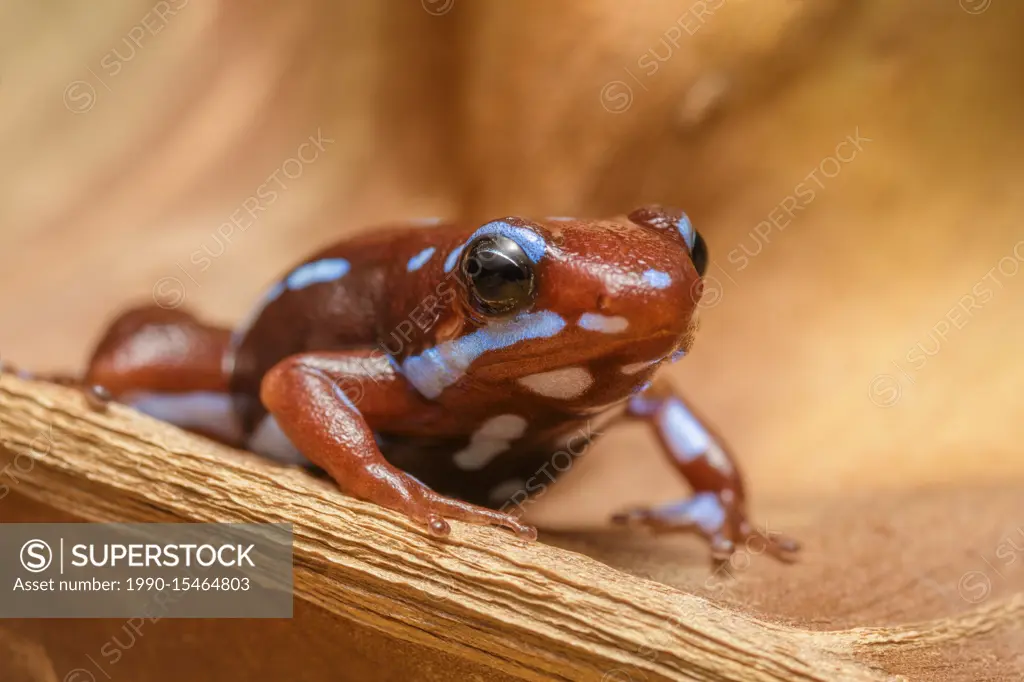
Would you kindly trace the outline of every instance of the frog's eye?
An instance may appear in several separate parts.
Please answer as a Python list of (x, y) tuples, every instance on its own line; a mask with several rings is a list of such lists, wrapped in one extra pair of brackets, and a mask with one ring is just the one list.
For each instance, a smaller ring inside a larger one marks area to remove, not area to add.
[(699, 232), (696, 232), (693, 249), (691, 251), (691, 258), (699, 276), (703, 277), (706, 271), (708, 263), (708, 250), (705, 242)]
[(461, 269), (470, 294), (470, 302), (479, 312), (489, 315), (499, 315), (513, 312), (530, 306), (535, 298), (534, 275), (531, 260), (515, 240), (499, 235), (484, 235), (472, 241), (465, 249), (461, 265)]

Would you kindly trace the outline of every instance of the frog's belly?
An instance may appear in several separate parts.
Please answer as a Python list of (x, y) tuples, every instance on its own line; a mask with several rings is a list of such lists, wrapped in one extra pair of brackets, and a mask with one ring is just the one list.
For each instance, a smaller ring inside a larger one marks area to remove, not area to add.
[(300, 465), (308, 464), (309, 460), (298, 450), (280, 428), (275, 418), (271, 415), (266, 415), (259, 423), (252, 435), (247, 440), (246, 447), (253, 452), (282, 463)]
[[(500, 508), (510, 500), (522, 500), (540, 488), (541, 481), (550, 484), (560, 471), (571, 466), (571, 458), (567, 453), (553, 466), (545, 468), (543, 458), (531, 456), (520, 448), (513, 448), (509, 442), (486, 442), (469, 438), (444, 440), (396, 439), (376, 434), (377, 442), (388, 461), (425, 485), (441, 493), (484, 506)], [(247, 449), (284, 464), (305, 465), (311, 464), (281, 430), (274, 417), (267, 415), (247, 442)], [(533, 492), (527, 492), (528, 483)]]
[[(618, 408), (541, 434), (526, 433), (526, 419), (509, 414), (494, 416), (480, 424), (470, 434), (446, 437), (417, 437), (375, 433), (378, 446), (388, 462), (437, 492), (483, 506), (509, 511), (521, 506), (527, 499), (542, 494), (558, 477), (567, 472), (586, 454), (607, 425), (622, 413)], [(288, 439), (271, 415), (266, 415), (248, 442), (249, 449), (282, 463), (308, 465), (308, 461)]]
[[(509, 414), (502, 414), (484, 421), (472, 433), (457, 437), (423, 439), (375, 434), (381, 451), (390, 463), (440, 493), (492, 508), (507, 508), (543, 491), (561, 474), (569, 470), (598, 434), (593, 421), (575, 425), (558, 438), (538, 440), (527, 435), (525, 419)], [(209, 435), (236, 446), (240, 445), (260, 455), (284, 464), (306, 466), (311, 463), (286, 436), (272, 415), (265, 415), (247, 439), (242, 433), (242, 425), (231, 397), (226, 394), (194, 392), (181, 394), (137, 393), (125, 397), (125, 402), (145, 413), (183, 428)]]
[(141, 391), (135, 391), (121, 396), (119, 400), (148, 416), (173, 424), (181, 428), (200, 433), (230, 444), (236, 444), (242, 439), (242, 425), (236, 414), (231, 397), (223, 393), (200, 391), (180, 393), (172, 393)]
[(272, 415), (265, 417), (250, 437), (244, 438), (242, 422), (237, 413), (237, 405), (230, 395), (224, 393), (204, 392), (168, 393), (136, 391), (125, 395), (120, 398), (124, 403), (147, 415), (185, 429), (206, 435), (235, 446), (241, 445), (258, 454), (286, 464), (305, 464), (309, 461), (304, 457), (281, 430)]

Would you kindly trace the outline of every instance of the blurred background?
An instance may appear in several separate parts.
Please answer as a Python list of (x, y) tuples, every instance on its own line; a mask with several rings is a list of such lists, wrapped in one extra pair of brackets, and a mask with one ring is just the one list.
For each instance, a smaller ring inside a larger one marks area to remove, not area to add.
[[(1023, 4), (1009, 0), (669, 0), (554, 3), (537, 0), (383, 0), (372, 2), (197, 0), (90, 2), (9, 0), (0, 7), (0, 179), (6, 199), (0, 203), (0, 355), (35, 370), (79, 370), (103, 327), (120, 308), (153, 300), (178, 302), (220, 324), (239, 320), (276, 275), (319, 246), (387, 220), (421, 216), (612, 215), (651, 201), (685, 208), (710, 244), (712, 263), (695, 352), (671, 370), (673, 379), (729, 438), (745, 468), (756, 510), (776, 510), (777, 525), (828, 535), (835, 518), (816, 510), (823, 500), (850, 500), (848, 528), (897, 520), (910, 491), (974, 490), (1016, 485), (1005, 498), (990, 492), (929, 505), (921, 530), (978, 513), (988, 504), (1004, 504), (984, 527), (996, 541), (1009, 519), (1024, 523), (1020, 350), (1024, 345), (1024, 191)], [(624, 504), (680, 497), (686, 489), (657, 457), (651, 436), (638, 425), (610, 434), (534, 512), (552, 524), (596, 521)]]

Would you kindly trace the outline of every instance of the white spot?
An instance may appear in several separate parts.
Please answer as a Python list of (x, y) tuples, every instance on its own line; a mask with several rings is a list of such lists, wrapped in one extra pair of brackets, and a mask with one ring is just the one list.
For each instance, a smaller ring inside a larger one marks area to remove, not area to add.
[(494, 417), (483, 423), (471, 437), (470, 442), (467, 446), (453, 455), (453, 461), (460, 469), (472, 471), (480, 470), (488, 464), (499, 454), (509, 449), (511, 442), (520, 437), (525, 433), (528, 424), (525, 419), (517, 415), (506, 414)]
[(497, 485), (490, 491), (488, 496), (490, 500), (496, 507), (512, 500), (518, 493), (526, 491), (526, 482), (522, 479), (517, 478), (506, 481)]
[(732, 466), (729, 458), (721, 446), (712, 440), (705, 454), (706, 458), (711, 465), (720, 471), (728, 473), (732, 472)]
[(573, 217), (563, 216), (548, 216), (545, 220), (563, 222), (577, 220)]
[(273, 415), (267, 415), (261, 421), (247, 443), (247, 449), (279, 462), (289, 464), (302, 464), (309, 462), (294, 445), (281, 429)]
[(650, 368), (659, 361), (645, 361), (643, 362), (631, 363), (620, 368), (620, 371), (624, 374), (630, 375), (635, 374)]
[(684, 503), (684, 516), (690, 519), (706, 533), (713, 533), (722, 529), (725, 521), (725, 513), (721, 502), (714, 493), (703, 492), (696, 494)]
[(712, 492), (699, 492), (687, 500), (671, 503), (660, 507), (656, 510), (666, 517), (684, 523), (689, 522), (699, 527), (706, 533), (712, 534), (722, 529), (726, 519), (724, 507), (718, 496)]
[(652, 269), (648, 269), (642, 275), (645, 282), (650, 286), (657, 289), (664, 289), (671, 285), (672, 280), (670, 275), (664, 272)]
[(164, 393), (139, 391), (130, 393), (124, 396), (125, 403), (142, 413), (185, 429), (200, 430), (229, 442), (236, 443), (242, 438), (242, 427), (229, 394), (212, 392)]
[(606, 284), (613, 293), (624, 290), (639, 289), (648, 291), (652, 288), (657, 289), (663, 289), (671, 285), (671, 276), (667, 273), (657, 270), (649, 269), (643, 272), (629, 272), (618, 270), (613, 270), (603, 275)]
[(286, 280), (287, 287), (291, 290), (299, 290), (315, 284), (333, 281), (344, 277), (351, 267), (347, 260), (340, 258), (328, 258), (301, 265), (290, 273)]
[(593, 376), (587, 369), (580, 367), (570, 367), (526, 376), (518, 379), (519, 383), (536, 394), (547, 397), (566, 400), (580, 397), (594, 382)]
[(493, 460), (496, 456), (509, 449), (509, 443), (505, 441), (479, 440), (473, 440), (467, 447), (455, 453), (453, 459), (455, 463), (460, 469), (473, 471), (480, 470)]
[(501, 439), (511, 441), (521, 436), (525, 433), (527, 426), (527, 421), (521, 416), (510, 414), (506, 414), (497, 416), (483, 423), (474, 435), (476, 437), (494, 439)]
[(587, 313), (583, 313), (579, 319), (578, 326), (586, 330), (610, 334), (619, 333), (626, 330), (629, 326), (629, 322), (626, 318), (619, 316), (607, 316), (599, 314)]
[(671, 399), (658, 417), (659, 426), (670, 447), (685, 458), (684, 461), (690, 461), (705, 454), (713, 444), (710, 435), (697, 419), (679, 399)]
[(417, 270), (423, 266), (432, 256), (436, 252), (436, 247), (428, 247), (412, 257), (407, 264), (407, 271), (412, 272)]

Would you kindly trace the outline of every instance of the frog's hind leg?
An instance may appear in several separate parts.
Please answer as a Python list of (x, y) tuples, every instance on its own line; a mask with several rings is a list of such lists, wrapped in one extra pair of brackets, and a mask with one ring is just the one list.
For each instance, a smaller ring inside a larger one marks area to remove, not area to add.
[(115, 319), (97, 345), (89, 361), (85, 375), (86, 382), (104, 386), (116, 397), (137, 390), (172, 393), (196, 391), (227, 392), (229, 382), (224, 370), (224, 358), (230, 342), (231, 330), (211, 326), (201, 322), (188, 312), (149, 306), (128, 311)]
[(94, 350), (82, 381), (88, 386), (101, 386), (115, 399), (163, 421), (233, 444), (241, 438), (241, 426), (229, 393), (229, 378), (224, 360), (230, 344), (231, 330), (205, 324), (187, 312), (150, 306), (128, 311), (117, 318), (110, 326)]

